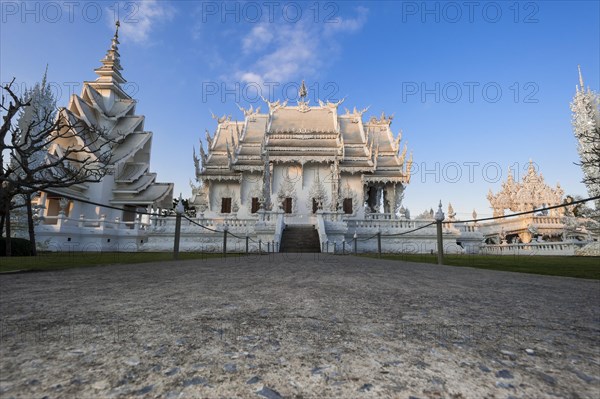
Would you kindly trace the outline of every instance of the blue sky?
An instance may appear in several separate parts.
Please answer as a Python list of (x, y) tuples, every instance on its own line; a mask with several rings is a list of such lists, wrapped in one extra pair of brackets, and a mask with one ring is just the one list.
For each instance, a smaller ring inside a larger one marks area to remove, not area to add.
[(566, 193), (584, 195), (574, 137), (571, 130), (569, 105), (578, 82), (577, 67), (580, 63), (586, 85), (597, 91), (600, 85), (600, 1), (487, 2), (270, 2), (198, 2), (194, 1), (90, 2), (23, 2), (2, 1), (0, 33), (0, 81), (4, 83), (14, 77), (21, 88), (41, 79), (46, 63), (61, 106), (66, 106), (70, 90), (79, 94), (82, 81), (96, 79), (94, 72), (110, 43), (117, 13), (121, 21), (121, 59), (129, 92), (139, 101), (137, 111), (146, 116), (146, 129), (154, 132), (152, 167), (161, 181), (175, 181), (175, 193), (191, 194), (188, 183), (194, 176), (192, 149), (208, 128), (212, 133), (216, 125), (210, 113), (243, 118), (235, 103), (265, 107), (257, 92), (272, 99), (295, 97), (295, 84), (305, 78), (311, 101), (346, 98), (341, 108), (369, 108), (365, 115), (394, 114), (393, 132), (402, 129), (417, 168), (405, 195), (405, 203), (414, 215), (442, 201), (452, 203), (459, 216), (468, 217), (475, 208), (480, 216), (491, 214), (485, 197), (489, 189), (497, 191), (510, 166), (519, 177), (533, 158), (550, 185), (560, 182)]

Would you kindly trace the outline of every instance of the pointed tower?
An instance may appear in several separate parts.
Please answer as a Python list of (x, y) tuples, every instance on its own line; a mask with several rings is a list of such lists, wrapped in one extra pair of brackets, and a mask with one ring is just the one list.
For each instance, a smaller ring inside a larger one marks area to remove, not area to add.
[(84, 81), (81, 95), (72, 95), (67, 108), (60, 110), (60, 117), (69, 119), (72, 125), (78, 126), (74, 139), (86, 143), (102, 142), (110, 138), (118, 143), (112, 149), (112, 154), (109, 163), (105, 165), (112, 172), (99, 182), (64, 189), (66, 195), (83, 199), (91, 199), (95, 202), (125, 208), (126, 212), (93, 206), (82, 203), (74, 204), (73, 213), (89, 218), (97, 218), (104, 214), (108, 219), (118, 218), (122, 221), (132, 221), (136, 216), (132, 209), (172, 208), (173, 183), (156, 183), (156, 173), (150, 172), (150, 162), (152, 138), (152, 132), (144, 130), (145, 116), (136, 114), (136, 101), (123, 90), (122, 84), (126, 82), (123, 76), (118, 47), (119, 43), (118, 36), (119, 23), (117, 20), (116, 29), (109, 48), (101, 61), (102, 65), (94, 70), (98, 76), (95, 81)]

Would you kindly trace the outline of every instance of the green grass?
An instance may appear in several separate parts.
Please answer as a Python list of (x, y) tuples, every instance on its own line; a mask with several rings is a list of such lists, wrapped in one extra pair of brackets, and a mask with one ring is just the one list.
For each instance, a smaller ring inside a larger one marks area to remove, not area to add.
[[(126, 264), (165, 261), (173, 260), (173, 254), (169, 252), (139, 253), (113, 252), (97, 252), (91, 253), (79, 252), (63, 253), (43, 253), (33, 257), (0, 257), (0, 272), (19, 271), (41, 271), (56, 270), (112, 264)], [(202, 260), (212, 258), (220, 258), (223, 254), (190, 253), (184, 252), (179, 255), (179, 260), (197, 259)], [(228, 256), (239, 256), (234, 254), (228, 254)]]
[[(493, 270), (571, 277), (600, 280), (600, 257), (550, 256), (511, 256), (489, 255), (445, 255), (445, 264), (451, 266), (462, 266)], [(102, 253), (43, 253), (35, 257), (0, 257), (0, 272), (4, 272), (21, 270), (28, 271), (39, 271), (56, 270), (103, 265), (141, 263), (167, 261), (173, 260), (173, 254), (168, 252), (147, 253), (100, 252)], [(437, 256), (429, 254), (412, 254), (390, 255), (383, 254), (381, 259), (428, 263), (437, 263)], [(180, 260), (196, 259), (201, 260), (205, 259), (220, 258), (223, 254), (188, 253), (180, 253)], [(378, 257), (372, 254), (363, 256)], [(238, 256), (233, 253), (227, 256)]]
[[(459, 255), (453, 254), (444, 256), (444, 265), (470, 267), (484, 269), (558, 276), (572, 277), (590, 279), (600, 279), (600, 257), (556, 256), (528, 256), (524, 255), (518, 256), (504, 255)], [(437, 255), (425, 254), (408, 254), (390, 255), (384, 254), (381, 259), (428, 263), (437, 263)], [(378, 255), (368, 255), (373, 258)]]

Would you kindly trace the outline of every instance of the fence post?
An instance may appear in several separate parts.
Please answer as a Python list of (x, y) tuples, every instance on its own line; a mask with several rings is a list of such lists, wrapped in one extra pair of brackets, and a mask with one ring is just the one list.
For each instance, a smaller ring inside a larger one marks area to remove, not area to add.
[(343, 240), (342, 243), (342, 255), (345, 255), (345, 240)]
[(259, 255), (263, 254), (262, 253), (262, 241), (260, 238), (258, 242)]
[(224, 226), (223, 237), (223, 257), (226, 258), (227, 250), (227, 236), (228, 230), (227, 226)]
[(246, 247), (246, 251), (245, 251), (247, 255), (249, 252), (249, 237), (250, 236), (246, 235), (245, 240)]
[(442, 224), (443, 219), (444, 221), (445, 216), (442, 210), (442, 204), (440, 199), (438, 209), (435, 215), (435, 219), (437, 227), (437, 236), (438, 258), (438, 264), (443, 265), (443, 247)]
[(270, 246), (271, 246), (270, 244), (272, 243), (268, 242), (267, 243), (267, 252), (269, 255), (271, 250)]
[(173, 255), (175, 260), (178, 260), (179, 256), (180, 237), (181, 225), (181, 221), (182, 215), (184, 211), (184, 208), (182, 200), (181, 195), (180, 196), (179, 201), (175, 208), (176, 218), (174, 245)]
[(381, 232), (378, 232), (377, 235), (378, 254), (379, 259), (381, 256)]
[(357, 234), (355, 231), (354, 238), (354, 254), (357, 255)]

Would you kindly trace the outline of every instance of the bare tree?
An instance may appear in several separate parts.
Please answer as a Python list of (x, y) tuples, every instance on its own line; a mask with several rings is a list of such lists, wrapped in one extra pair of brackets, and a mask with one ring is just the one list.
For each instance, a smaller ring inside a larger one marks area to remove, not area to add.
[[(56, 110), (42, 107), (33, 110), (34, 117), (23, 123), (13, 124), (13, 118), (26, 107), (35, 107), (30, 102), (18, 97), (11, 88), (13, 81), (2, 88), (9, 98), (3, 93), (0, 110), (5, 113), (0, 131), (0, 161), (1, 165), (0, 182), (0, 216), (4, 221), (4, 228), (6, 232), (6, 255), (10, 257), (10, 210), (16, 195), (24, 195), (29, 215), (31, 215), (31, 196), (38, 192), (67, 187), (82, 183), (99, 182), (109, 171), (108, 165), (110, 161), (113, 147), (121, 137), (110, 137), (103, 131), (85, 123), (62, 108)], [(32, 219), (28, 218), (29, 231), (34, 240)]]

